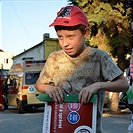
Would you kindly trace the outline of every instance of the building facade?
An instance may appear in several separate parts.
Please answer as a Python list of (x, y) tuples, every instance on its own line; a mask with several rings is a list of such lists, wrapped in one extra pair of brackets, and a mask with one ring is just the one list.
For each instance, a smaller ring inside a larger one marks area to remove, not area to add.
[(50, 38), (48, 33), (45, 33), (43, 36), (43, 41), (36, 45), (32, 47), (17, 55), (13, 57), (13, 62), (16, 63), (21, 62), (21, 61), (26, 59), (41, 60), (46, 60), (51, 52), (56, 51), (60, 49), (61, 49), (57, 38)]
[(13, 57), (13, 62), (16, 63), (21, 62), (23, 60), (28, 59), (39, 60), (43, 60), (44, 58), (44, 42), (42, 42), (32, 47), (27, 50), (26, 50), (23, 52)]
[(12, 65), (13, 64), (13, 60), (12, 59), (14, 55), (13, 53), (9, 52), (4, 52), (4, 51), (0, 49), (0, 77), (2, 77), (2, 78), (6, 76), (8, 72), (8, 71)]

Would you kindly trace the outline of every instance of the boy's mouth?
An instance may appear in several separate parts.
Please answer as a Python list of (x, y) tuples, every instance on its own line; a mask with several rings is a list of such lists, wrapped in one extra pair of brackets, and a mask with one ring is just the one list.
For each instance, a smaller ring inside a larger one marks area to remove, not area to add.
[(72, 48), (67, 48), (64, 50), (68, 53), (72, 52)]

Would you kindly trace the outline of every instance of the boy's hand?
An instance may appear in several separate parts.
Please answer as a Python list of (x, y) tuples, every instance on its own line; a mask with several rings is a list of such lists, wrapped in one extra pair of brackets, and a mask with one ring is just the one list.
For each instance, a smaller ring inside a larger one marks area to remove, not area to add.
[(46, 87), (45, 90), (46, 92), (54, 102), (58, 103), (62, 103), (63, 101), (63, 93), (61, 88), (53, 86), (49, 86), (51, 87)]
[(83, 88), (82, 89), (79, 94), (79, 100), (81, 104), (87, 104), (90, 100), (93, 94), (95, 94), (98, 90), (98, 88), (97, 83), (95, 83), (91, 85)]

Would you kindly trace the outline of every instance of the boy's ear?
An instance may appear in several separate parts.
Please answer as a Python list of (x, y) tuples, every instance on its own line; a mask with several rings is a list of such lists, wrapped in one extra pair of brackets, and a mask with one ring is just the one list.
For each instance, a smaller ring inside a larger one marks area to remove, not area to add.
[(90, 33), (90, 29), (87, 27), (85, 30), (85, 32), (84, 37), (87, 38), (88, 37)]

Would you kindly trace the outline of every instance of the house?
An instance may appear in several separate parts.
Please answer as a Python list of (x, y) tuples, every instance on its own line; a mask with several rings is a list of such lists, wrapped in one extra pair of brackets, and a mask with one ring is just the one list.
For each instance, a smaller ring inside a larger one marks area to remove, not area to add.
[(23, 50), (25, 51), (13, 57), (13, 62), (16, 63), (26, 59), (26, 58), (30, 59), (39, 60), (43, 60), (44, 58), (44, 42), (40, 42), (40, 43), (26, 50)]
[(8, 71), (12, 65), (13, 64), (13, 60), (12, 59), (14, 55), (14, 54), (10, 52), (6, 52), (1, 49), (0, 50), (0, 77), (3, 78), (7, 75)]
[(50, 38), (48, 33), (45, 33), (43, 36), (43, 41), (36, 45), (32, 47), (17, 55), (13, 57), (13, 62), (16, 63), (26, 59), (42, 60), (46, 60), (48, 56), (50, 53), (59, 49), (60, 49), (59, 42), (58, 44), (58, 39), (56, 38)]

